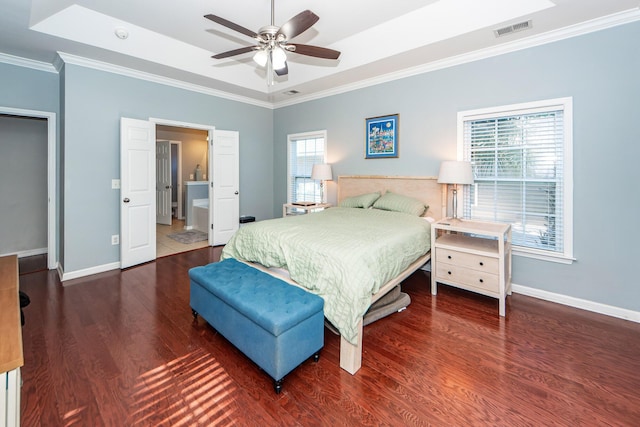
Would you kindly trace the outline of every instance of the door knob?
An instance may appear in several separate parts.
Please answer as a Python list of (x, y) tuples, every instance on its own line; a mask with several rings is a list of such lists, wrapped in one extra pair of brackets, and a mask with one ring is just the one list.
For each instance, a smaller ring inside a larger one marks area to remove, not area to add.
[(237, 191), (236, 190), (234, 194), (237, 195), (240, 193)]
[(172, 187), (170, 186), (165, 186), (165, 189), (169, 189)]
[(130, 199), (128, 198), (124, 198), (123, 201), (125, 203), (129, 203), (130, 201)]

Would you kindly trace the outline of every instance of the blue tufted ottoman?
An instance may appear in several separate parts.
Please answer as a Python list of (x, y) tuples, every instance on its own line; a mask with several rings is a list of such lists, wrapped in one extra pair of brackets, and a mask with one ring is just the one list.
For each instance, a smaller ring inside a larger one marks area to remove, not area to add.
[(227, 259), (220, 262), (189, 269), (190, 285), (190, 304), (195, 318), (199, 314), (214, 328), (271, 376), (277, 393), (281, 391), (283, 377), (311, 356), (317, 361), (324, 342), (324, 299), (234, 259)]

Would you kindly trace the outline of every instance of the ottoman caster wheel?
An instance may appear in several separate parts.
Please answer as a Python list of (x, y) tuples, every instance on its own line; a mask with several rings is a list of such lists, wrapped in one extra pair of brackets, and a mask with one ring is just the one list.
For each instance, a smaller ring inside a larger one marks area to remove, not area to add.
[(280, 393), (282, 389), (282, 384), (283, 380), (281, 378), (280, 380), (274, 381), (274, 389), (276, 393), (276, 394), (280, 394)]
[(319, 360), (320, 356), (319, 351), (317, 354), (316, 352), (313, 356), (314, 362), (316, 362), (316, 364)]
[(198, 312), (196, 310), (192, 309), (192, 314), (194, 318), (194, 321), (197, 320), (198, 316)]

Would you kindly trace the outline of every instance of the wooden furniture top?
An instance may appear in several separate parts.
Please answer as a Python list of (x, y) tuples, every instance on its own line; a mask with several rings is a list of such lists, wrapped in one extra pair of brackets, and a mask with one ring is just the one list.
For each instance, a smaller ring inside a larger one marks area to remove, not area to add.
[(453, 231), (465, 233), (480, 234), (495, 237), (502, 237), (510, 231), (511, 225), (504, 223), (488, 222), (460, 219), (446, 218), (434, 223), (434, 227), (447, 231)]
[(289, 203), (285, 203), (283, 206), (290, 208), (305, 209), (310, 209), (329, 208), (333, 206), (329, 203), (318, 203), (305, 205), (303, 204)]
[(24, 364), (23, 354), (21, 320), (19, 301), (18, 268), (18, 260), (16, 255), (0, 257), (0, 373), (8, 372), (20, 367)]

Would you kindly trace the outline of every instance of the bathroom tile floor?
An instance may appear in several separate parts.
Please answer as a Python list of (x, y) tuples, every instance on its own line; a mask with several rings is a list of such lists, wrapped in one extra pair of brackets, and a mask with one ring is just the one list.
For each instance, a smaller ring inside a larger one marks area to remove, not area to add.
[(156, 247), (157, 245), (156, 257), (158, 258), (182, 252), (203, 248), (208, 246), (208, 241), (203, 241), (190, 244), (183, 244), (167, 237), (170, 234), (176, 233), (184, 230), (184, 225), (185, 221), (174, 218), (172, 218), (172, 224), (168, 225), (156, 224)]

